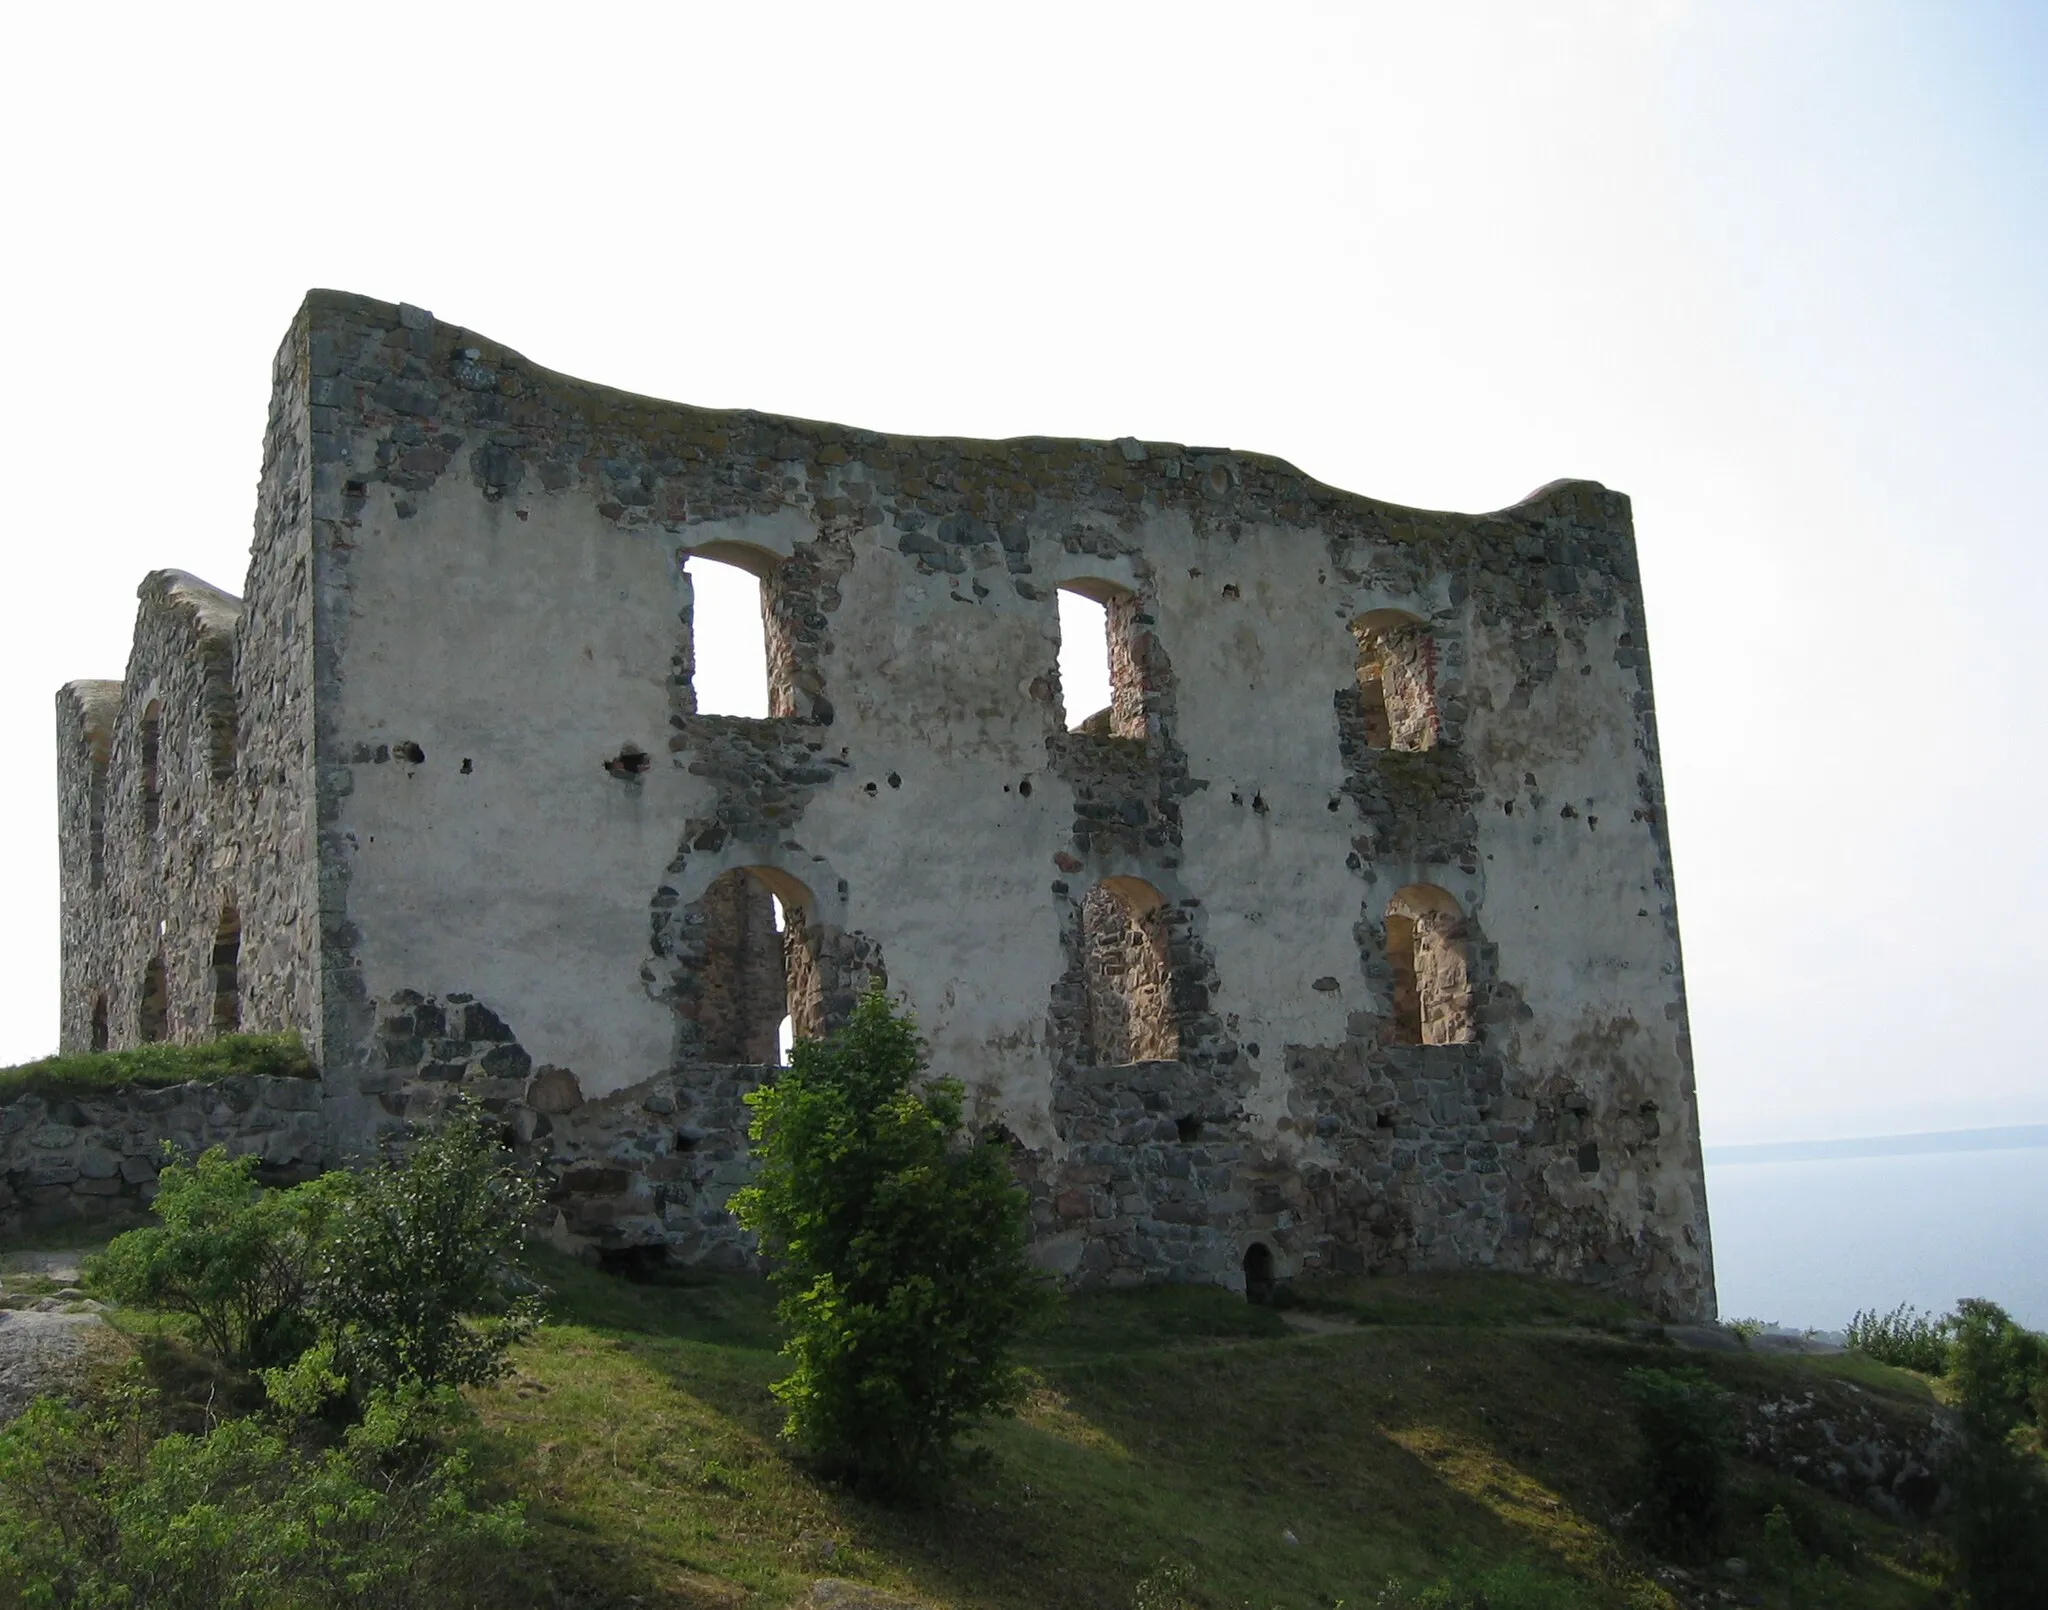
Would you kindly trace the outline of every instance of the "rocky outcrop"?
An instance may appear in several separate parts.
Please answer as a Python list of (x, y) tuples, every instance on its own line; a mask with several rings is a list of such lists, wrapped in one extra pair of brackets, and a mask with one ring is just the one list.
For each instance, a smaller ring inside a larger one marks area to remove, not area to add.
[(1919, 1410), (1868, 1392), (1848, 1382), (1831, 1382), (1797, 1391), (1746, 1398), (1741, 1407), (1741, 1448), (1748, 1458), (1840, 1498), (1858, 1503), (1895, 1520), (1921, 1519), (1946, 1509), (1950, 1495), (1940, 1473), (1958, 1446), (1959, 1435), (1949, 1415), (1931, 1403)]

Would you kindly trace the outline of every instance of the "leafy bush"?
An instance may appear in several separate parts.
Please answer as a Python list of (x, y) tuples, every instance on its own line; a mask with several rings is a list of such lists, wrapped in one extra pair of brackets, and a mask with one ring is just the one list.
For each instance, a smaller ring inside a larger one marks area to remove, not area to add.
[(504, 1373), (506, 1351), (538, 1322), (536, 1297), (504, 1298), (501, 1277), (516, 1262), (525, 1225), (540, 1200), (532, 1177), (510, 1166), (493, 1122), (475, 1106), (464, 1106), (417, 1142), (409, 1158), (353, 1175), (334, 1175), (335, 1206), (318, 1249), (312, 1304), (323, 1336), (331, 1342), (333, 1367), (360, 1401), (372, 1388), (411, 1383), (428, 1387), (483, 1384)]
[(499, 1286), (539, 1197), (532, 1178), (510, 1166), (488, 1117), (465, 1106), (417, 1143), (409, 1159), (356, 1174), (337, 1171), (288, 1190), (263, 1190), (254, 1180), (255, 1159), (211, 1149), (193, 1164), (173, 1163), (161, 1174), (154, 1210), (163, 1223), (120, 1236), (87, 1267), (89, 1278), (118, 1301), (192, 1314), (204, 1344), (232, 1368), (255, 1371), (288, 1364), (319, 1343), (320, 1370), (299, 1380), (335, 1378), (358, 1407), (378, 1388), (480, 1384), (502, 1374), (504, 1354), (537, 1323), (537, 1298), (504, 1299)]
[(1190, 1593), (1196, 1574), (1191, 1563), (1163, 1557), (1135, 1585), (1132, 1598), (1132, 1610), (1188, 1610)]
[(205, 1344), (233, 1368), (257, 1368), (290, 1360), (311, 1342), (314, 1327), (304, 1306), (312, 1264), (336, 1194), (326, 1180), (285, 1191), (267, 1191), (254, 1182), (255, 1156), (233, 1158), (216, 1146), (193, 1163), (172, 1162), (160, 1173), (154, 1210), (162, 1223), (118, 1236), (101, 1256), (86, 1262), (88, 1279), (119, 1302), (168, 1309), (193, 1315)]
[(1955, 1530), (1957, 1551), (1974, 1610), (2040, 1610), (2042, 1584), (2048, 1581), (2048, 1460), (2043, 1460), (2041, 1409), (2048, 1386), (2048, 1340), (2022, 1329), (2000, 1306), (1977, 1298), (1959, 1303), (1954, 1317), (1950, 1367), (1963, 1434), (1961, 1450), (1949, 1471), (1957, 1497)]
[(824, 1042), (800, 1041), (778, 1082), (749, 1094), (757, 1179), (733, 1199), (733, 1210), (777, 1261), (791, 1374), (773, 1388), (788, 1410), (786, 1432), (851, 1480), (887, 1495), (908, 1496), (924, 1489), (950, 1464), (958, 1437), (984, 1416), (1014, 1411), (1024, 1382), (1008, 1351), (1019, 1330), (1047, 1301), (1045, 1285), (1027, 1262), (1025, 1201), (998, 1143), (960, 1144), (962, 1086), (949, 1078), (913, 1085), (923, 1067), (913, 1022), (894, 1013), (878, 987), (862, 998), (845, 1029)]
[(310, 1078), (318, 1075), (298, 1035), (231, 1034), (196, 1044), (153, 1043), (122, 1051), (59, 1055), (0, 1069), (0, 1103), (26, 1094), (80, 1096), (132, 1085), (146, 1088), (215, 1080), (239, 1074)]
[(1952, 1319), (1923, 1314), (1909, 1305), (1901, 1305), (1885, 1315), (1873, 1310), (1858, 1310), (1846, 1328), (1846, 1344), (1883, 1363), (1932, 1375), (1942, 1375), (1947, 1369)]
[(522, 1603), (510, 1553), (525, 1535), (516, 1507), (483, 1503), (464, 1455), (452, 1443), (462, 1412), (452, 1393), (380, 1394), (335, 1447), (301, 1446), (280, 1425), (253, 1418), (226, 1420), (202, 1435), (154, 1435), (146, 1396), (132, 1389), (97, 1415), (42, 1398), (0, 1433), (0, 1610), (51, 1604), (93, 1610), (143, 1604), (158, 1610), (304, 1610), (335, 1605), (392, 1609)]
[(1630, 1369), (1624, 1377), (1642, 1444), (1643, 1471), (1648, 1489), (1647, 1503), (1654, 1529), (1671, 1541), (1698, 1543), (1711, 1539), (1719, 1528), (1724, 1509), (1729, 1457), (1735, 1441), (1732, 1398), (1697, 1369), (1638, 1368)]

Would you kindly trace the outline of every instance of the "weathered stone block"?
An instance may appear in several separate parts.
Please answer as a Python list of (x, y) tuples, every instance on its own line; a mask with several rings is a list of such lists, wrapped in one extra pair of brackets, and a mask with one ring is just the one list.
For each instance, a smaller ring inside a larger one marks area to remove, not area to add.
[(89, 1146), (80, 1150), (75, 1156), (80, 1175), (87, 1179), (108, 1179), (114, 1177), (120, 1169), (121, 1159), (114, 1153), (98, 1146)]

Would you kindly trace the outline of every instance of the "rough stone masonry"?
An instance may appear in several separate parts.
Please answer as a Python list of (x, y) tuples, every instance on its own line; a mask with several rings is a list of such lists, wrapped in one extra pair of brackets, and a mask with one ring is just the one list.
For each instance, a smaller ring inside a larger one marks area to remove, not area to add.
[[(937, 1068), (966, 1081), (976, 1122), (1005, 1136), (1030, 1195), (1038, 1256), (1074, 1286), (1489, 1266), (1594, 1282), (1687, 1318), (1713, 1312), (1712, 1266), (1644, 617), (1628, 500), (1592, 482), (1557, 482), (1492, 515), (1417, 512), (1328, 488), (1272, 457), (1159, 442), (923, 439), (637, 398), (557, 375), (420, 309), (315, 291), (278, 351), (250, 571), (240, 599), (174, 570), (146, 578), (125, 680), (71, 683), (58, 695), (65, 1049), (296, 1028), (321, 1066), (318, 1142), (331, 1162), (371, 1153), (464, 1092), (483, 1101), (548, 1162), (560, 1238), (586, 1248), (736, 1264), (752, 1256), (724, 1203), (747, 1173), (744, 1093), (773, 1074), (779, 1031), (826, 1033), (873, 979), (914, 1009)], [(771, 713), (761, 720), (698, 713), (690, 559), (737, 563), (760, 579)], [(1066, 709), (1058, 668), (1061, 589), (1103, 606), (1113, 702), (1095, 715)]]

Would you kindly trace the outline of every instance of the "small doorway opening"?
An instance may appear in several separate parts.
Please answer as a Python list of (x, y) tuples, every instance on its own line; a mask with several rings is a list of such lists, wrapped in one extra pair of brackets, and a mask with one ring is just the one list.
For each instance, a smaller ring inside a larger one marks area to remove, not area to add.
[(1275, 1290), (1274, 1259), (1270, 1250), (1264, 1243), (1253, 1243), (1245, 1252), (1242, 1263), (1246, 1297), (1249, 1303), (1264, 1305), (1272, 1303)]

